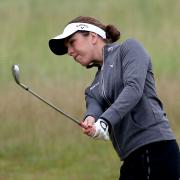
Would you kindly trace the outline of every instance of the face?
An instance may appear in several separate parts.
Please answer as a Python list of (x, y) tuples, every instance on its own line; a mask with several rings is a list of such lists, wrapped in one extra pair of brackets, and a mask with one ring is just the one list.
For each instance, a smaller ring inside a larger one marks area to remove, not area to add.
[(77, 32), (65, 42), (65, 44), (68, 50), (68, 55), (72, 56), (76, 62), (80, 63), (81, 65), (86, 66), (91, 63), (94, 59), (95, 42), (91, 33), (88, 33), (90, 34), (86, 36), (81, 33)]

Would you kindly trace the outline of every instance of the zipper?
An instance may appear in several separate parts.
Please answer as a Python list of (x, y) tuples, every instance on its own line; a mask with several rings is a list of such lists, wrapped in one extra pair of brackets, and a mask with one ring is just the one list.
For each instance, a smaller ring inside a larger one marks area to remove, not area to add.
[[(102, 95), (104, 99), (109, 106), (113, 105), (112, 104), (108, 98), (107, 97), (105, 92), (104, 81), (104, 77), (103, 73), (104, 69), (104, 62), (105, 64), (104, 57), (104, 47), (103, 49), (103, 64), (101, 68), (102, 76), (101, 76), (102, 90)], [(116, 143), (116, 146), (119, 152), (119, 154), (123, 154), (121, 152), (121, 150), (119, 146), (118, 142), (115, 136), (115, 132), (113, 127), (112, 126), (113, 136)]]
[(104, 83), (103, 72), (102, 73), (102, 93), (103, 97), (109, 106), (111, 106), (111, 103), (108, 99), (105, 93)]
[(104, 47), (103, 50), (103, 64), (101, 70), (102, 74), (101, 72), (102, 76), (101, 76), (102, 90), (102, 95), (104, 99), (109, 106), (111, 106), (112, 103), (111, 103), (107, 97), (105, 92), (104, 81), (104, 77), (103, 73), (104, 69)]
[[(112, 104), (108, 99), (105, 93), (104, 82), (103, 69), (104, 64), (103, 63), (102, 70), (102, 93), (103, 97), (108, 105), (111, 106)], [(123, 154), (121, 152), (121, 150), (119, 146), (118, 142), (115, 136), (115, 132), (113, 126), (112, 128), (113, 132), (113, 136), (116, 143), (116, 146), (119, 152), (119, 154)]]
[(114, 134), (115, 131), (113, 127), (112, 128), (113, 132), (113, 136), (116, 144), (117, 150), (119, 151), (119, 155), (122, 155), (122, 152), (117, 140), (115, 136), (115, 132)]

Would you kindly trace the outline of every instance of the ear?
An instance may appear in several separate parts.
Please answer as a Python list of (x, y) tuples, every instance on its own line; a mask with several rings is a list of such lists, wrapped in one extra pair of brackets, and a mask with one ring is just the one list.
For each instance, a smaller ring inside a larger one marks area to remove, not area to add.
[(92, 44), (96, 44), (98, 40), (99, 36), (95, 33), (94, 32), (90, 32), (90, 33)]

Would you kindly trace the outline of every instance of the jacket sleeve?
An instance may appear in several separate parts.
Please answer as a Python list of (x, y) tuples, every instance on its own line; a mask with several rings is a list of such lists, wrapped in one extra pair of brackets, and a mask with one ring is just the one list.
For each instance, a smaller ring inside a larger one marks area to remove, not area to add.
[(131, 111), (133, 107), (137, 104), (141, 97), (142, 97), (147, 73), (150, 60), (150, 59), (147, 53), (140, 43), (134, 40), (130, 39), (123, 43), (121, 48), (123, 77), (124, 88), (123, 89), (115, 101), (101, 116), (101, 118), (103, 118), (107, 120), (112, 125), (116, 125), (127, 113)]
[(88, 116), (92, 116), (97, 120), (103, 112), (103, 111), (100, 105), (97, 101), (93, 96), (90, 90), (90, 88), (88, 88), (85, 90), (85, 94), (86, 108), (87, 110), (85, 114), (84, 119)]

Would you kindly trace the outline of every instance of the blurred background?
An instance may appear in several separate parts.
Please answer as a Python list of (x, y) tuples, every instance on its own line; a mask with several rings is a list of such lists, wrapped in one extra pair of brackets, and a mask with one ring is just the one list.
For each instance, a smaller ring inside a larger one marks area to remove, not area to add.
[(71, 179), (76, 180), (109, 180), (118, 179), (120, 162), (110, 142), (95, 141), (82, 134), (81, 130), (67, 119), (50, 108), (16, 85), (11, 74), (11, 66), (14, 64), (19, 64), (21, 81), (39, 94), (77, 119), (81, 120), (85, 111), (84, 90), (90, 83), (94, 76), (96, 69), (92, 69), (88, 70), (75, 63), (70, 57), (66, 56), (58, 57), (51, 53), (48, 47), (48, 40), (61, 32), (68, 21), (80, 15), (95, 17), (105, 24), (113, 24), (120, 30), (122, 35), (119, 43), (130, 37), (137, 39), (142, 42), (152, 58), (157, 89), (158, 94), (164, 104), (172, 128), (179, 143), (180, 141), (180, 88), (180, 39), (179, 33), (180, 25), (179, 16), (180, 0), (175, 0), (171, 1), (167, 0), (153, 0), (149, 1), (141, 0), (72, 0), (0, 0), (0, 87), (0, 180), (32, 180), (54, 180), (58, 179), (67, 180)]

